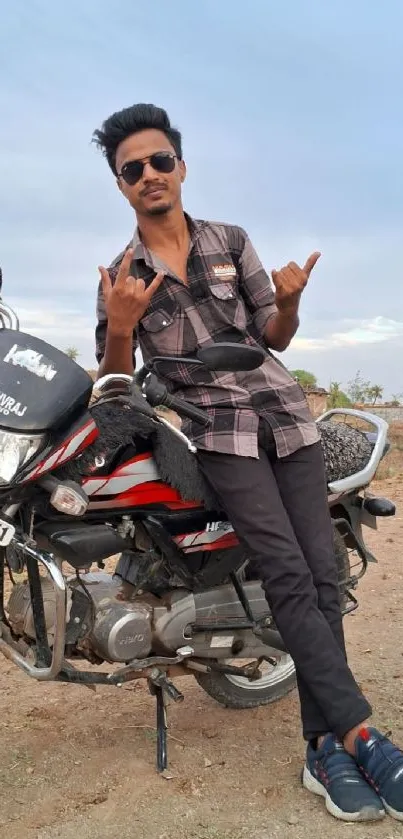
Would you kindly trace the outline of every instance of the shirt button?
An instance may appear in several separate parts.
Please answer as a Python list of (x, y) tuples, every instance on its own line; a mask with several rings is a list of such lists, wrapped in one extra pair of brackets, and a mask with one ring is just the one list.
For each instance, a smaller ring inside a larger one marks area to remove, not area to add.
[(165, 320), (163, 320), (162, 323), (163, 326), (166, 326), (167, 325), (167, 321)]

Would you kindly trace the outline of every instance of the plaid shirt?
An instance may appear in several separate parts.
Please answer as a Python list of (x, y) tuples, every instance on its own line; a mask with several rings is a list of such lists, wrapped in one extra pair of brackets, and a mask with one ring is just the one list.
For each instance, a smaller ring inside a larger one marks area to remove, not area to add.
[[(251, 372), (217, 373), (173, 362), (163, 380), (170, 391), (205, 410), (213, 421), (207, 429), (194, 422), (186, 421), (184, 429), (200, 448), (258, 458), (258, 428), (260, 416), (268, 422), (273, 430), (278, 457), (284, 457), (304, 446), (318, 442), (319, 435), (301, 388), (284, 367), (267, 349), (263, 334), (268, 321), (277, 311), (270, 281), (246, 233), (239, 227), (187, 218), (191, 239), (187, 268), (187, 286), (165, 265), (143, 245), (137, 230), (133, 238), (134, 258), (132, 271), (148, 285), (160, 269), (166, 272), (163, 282), (156, 292), (133, 337), (133, 358), (135, 364), (135, 349), (139, 345), (146, 362), (156, 355), (192, 356), (199, 347), (221, 341), (233, 341), (263, 347), (267, 352), (267, 358), (259, 369)], [(101, 286), (99, 286), (97, 303), (96, 354), (98, 362), (102, 360), (105, 350), (107, 319)], [(123, 256), (124, 250), (108, 268), (113, 283)]]

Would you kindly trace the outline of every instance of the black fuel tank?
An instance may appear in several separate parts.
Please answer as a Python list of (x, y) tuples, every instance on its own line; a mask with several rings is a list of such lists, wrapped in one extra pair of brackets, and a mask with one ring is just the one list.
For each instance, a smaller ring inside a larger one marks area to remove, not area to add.
[(21, 432), (36, 432), (57, 429), (67, 426), (87, 409), (91, 395), (93, 383), (89, 374), (64, 353), (36, 337), (14, 330), (0, 329), (0, 428)]

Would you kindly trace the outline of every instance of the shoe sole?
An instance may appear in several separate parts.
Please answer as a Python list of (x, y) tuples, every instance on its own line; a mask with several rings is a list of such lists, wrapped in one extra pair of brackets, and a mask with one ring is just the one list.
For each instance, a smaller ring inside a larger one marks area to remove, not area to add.
[(403, 812), (394, 810), (384, 799), (381, 799), (385, 809), (389, 816), (398, 821), (403, 822)]
[(386, 814), (384, 809), (378, 809), (374, 806), (369, 806), (363, 807), (360, 811), (353, 813), (348, 813), (341, 810), (333, 801), (323, 785), (313, 776), (307, 766), (305, 765), (302, 776), (302, 782), (304, 787), (310, 792), (325, 799), (326, 809), (335, 818), (348, 822), (380, 821)]

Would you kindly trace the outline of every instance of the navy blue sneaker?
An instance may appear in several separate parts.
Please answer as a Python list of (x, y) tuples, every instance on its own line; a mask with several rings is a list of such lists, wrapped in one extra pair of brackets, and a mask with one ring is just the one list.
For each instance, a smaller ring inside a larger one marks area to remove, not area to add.
[(394, 818), (403, 822), (403, 752), (399, 749), (387, 738), (374, 728), (369, 727), (362, 729), (355, 742), (357, 763), (364, 777), (380, 797), (387, 812)]
[(309, 744), (307, 751), (307, 757), (302, 778), (304, 787), (311, 792), (325, 799), (327, 809), (330, 814), (339, 819), (352, 822), (381, 820), (386, 814), (381, 800), (375, 791), (364, 779), (354, 759), (345, 751), (343, 745), (330, 733), (325, 739), (321, 747), (316, 750)]

